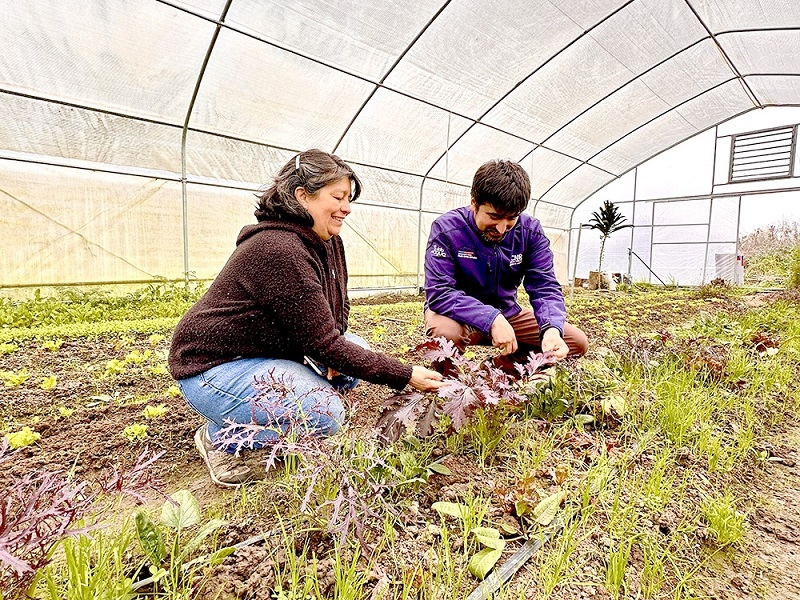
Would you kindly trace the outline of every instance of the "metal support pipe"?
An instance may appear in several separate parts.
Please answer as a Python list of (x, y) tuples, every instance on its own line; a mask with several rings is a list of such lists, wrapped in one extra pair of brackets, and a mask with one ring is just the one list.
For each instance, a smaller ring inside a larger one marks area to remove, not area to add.
[[(632, 224), (630, 238), (630, 248), (633, 249), (634, 245), (634, 232), (636, 224), (636, 210), (637, 194), (638, 172), (638, 166), (634, 170), (633, 195), (633, 211), (631, 221)], [(629, 253), (628, 267), (627, 272), (628, 279), (632, 282), (632, 261)]]
[[(652, 264), (653, 258), (654, 233), (655, 231), (655, 208), (656, 202), (651, 202), (651, 225), (650, 244), (649, 259)], [(652, 283), (652, 277), (650, 274), (648, 277), (648, 283)], [(648, 269), (652, 275), (652, 270)]]
[(570, 284), (570, 300), (571, 302), (574, 296), (575, 280), (577, 268), (579, 253), (581, 238), (581, 233), (583, 228), (589, 227), (589, 225), (581, 223), (578, 227), (578, 236), (576, 242), (575, 260), (573, 266), (573, 270), (571, 279)]
[(181, 179), (182, 201), (182, 219), (184, 266), (184, 278), (186, 286), (188, 287), (190, 277), (189, 264), (189, 250), (188, 209), (186, 151), (187, 134), (192, 113), (206, 69), (226, 16), (233, 0), (227, 0), (213, 34), (197, 79), (186, 115), (182, 131), (181, 146)]
[(711, 225), (713, 213), (713, 202), (714, 200), (713, 197), (709, 199), (709, 208), (707, 228), (707, 235), (705, 244), (705, 248), (703, 268), (702, 272), (701, 285), (706, 283), (706, 279), (708, 259), (710, 238), (711, 230)]
[(666, 286), (667, 284), (651, 269), (649, 265), (630, 248), (628, 248), (629, 260), (631, 260), (631, 256), (636, 257), (647, 269), (651, 275), (656, 277), (662, 285)]

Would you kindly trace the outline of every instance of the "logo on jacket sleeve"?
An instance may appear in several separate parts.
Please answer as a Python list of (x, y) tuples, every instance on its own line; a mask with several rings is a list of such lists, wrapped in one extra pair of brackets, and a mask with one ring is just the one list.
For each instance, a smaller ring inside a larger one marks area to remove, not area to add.
[(438, 245), (434, 244), (430, 252), (433, 257), (442, 258), (446, 258), (447, 254), (446, 250), (442, 247)]
[(469, 250), (459, 250), (457, 254), (458, 259), (459, 258), (464, 258), (473, 260), (477, 260), (478, 257), (476, 255), (473, 251)]
[(515, 266), (521, 264), (523, 256), (520, 252), (520, 254), (513, 254), (510, 260), (509, 265), (510, 266)]

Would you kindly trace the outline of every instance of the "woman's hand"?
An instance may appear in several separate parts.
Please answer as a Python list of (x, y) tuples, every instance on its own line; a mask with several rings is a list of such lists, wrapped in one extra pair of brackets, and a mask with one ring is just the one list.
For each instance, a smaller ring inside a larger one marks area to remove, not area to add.
[(442, 374), (435, 371), (433, 371), (421, 366), (413, 366), (412, 375), (409, 384), (418, 391), (426, 392), (435, 390), (443, 385), (442, 378)]

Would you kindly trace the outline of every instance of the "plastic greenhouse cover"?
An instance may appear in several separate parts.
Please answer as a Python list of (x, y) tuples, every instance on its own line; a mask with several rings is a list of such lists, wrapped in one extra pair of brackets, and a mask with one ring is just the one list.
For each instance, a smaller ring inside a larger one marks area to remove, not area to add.
[[(531, 172), (534, 204), (556, 247), (568, 248), (559, 231), (575, 225), (573, 210), (610, 182), (601, 193), (628, 201), (636, 195), (627, 173), (662, 151), (721, 123), (716, 165), (702, 160), (686, 179), (716, 182), (713, 191), (693, 184), (661, 191), (644, 166), (634, 177), (650, 198), (709, 193), (748, 193), (752, 184), (727, 184), (724, 150), (731, 147), (725, 121), (755, 108), (800, 104), (800, 3), (793, 0), (557, 0), (534, 2), (460, 0), (390, 4), (309, 0), (145, 0), (109, 1), (42, 0), (7, 4), (0, 31), (0, 172), (6, 192), (2, 202), (9, 219), (0, 228), (7, 259), (0, 285), (125, 280), (188, 275), (211, 277), (219, 268), (239, 227), (252, 219), (253, 193), (299, 150), (317, 147), (340, 154), (364, 178), (365, 192), (347, 241), (359, 255), (358, 271), (364, 286), (417, 284), (420, 249), (401, 256), (391, 235), (422, 243), (434, 214), (468, 203), (471, 178), (479, 164), (498, 157), (520, 161)], [(726, 242), (731, 229), (731, 209), (715, 209), (710, 228), (712, 241)], [(797, 176), (770, 183), (773, 189), (797, 188)], [(566, 250), (557, 249), (560, 278), (566, 279)], [(705, 239), (703, 273), (713, 264)], [(55, 264), (58, 255), (69, 255), (66, 266)], [(381, 226), (358, 225), (365, 217)], [(685, 259), (696, 262), (696, 248)]]

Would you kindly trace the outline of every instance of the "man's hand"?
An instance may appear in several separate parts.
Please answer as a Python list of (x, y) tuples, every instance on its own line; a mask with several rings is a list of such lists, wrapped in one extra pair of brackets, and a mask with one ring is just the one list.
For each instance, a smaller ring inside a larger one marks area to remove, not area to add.
[(412, 366), (412, 375), (409, 384), (418, 391), (426, 392), (435, 390), (443, 385), (441, 374), (421, 366)]
[(514, 330), (502, 313), (499, 313), (492, 323), (491, 330), (492, 345), (500, 350), (501, 355), (510, 354), (516, 351), (518, 347), (517, 341)]
[(566, 343), (561, 336), (560, 331), (553, 326), (545, 331), (542, 337), (542, 342), (541, 347), (543, 352), (552, 351), (556, 358), (560, 360), (566, 357), (569, 351), (569, 349)]

